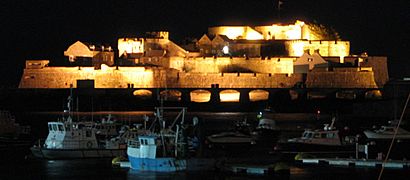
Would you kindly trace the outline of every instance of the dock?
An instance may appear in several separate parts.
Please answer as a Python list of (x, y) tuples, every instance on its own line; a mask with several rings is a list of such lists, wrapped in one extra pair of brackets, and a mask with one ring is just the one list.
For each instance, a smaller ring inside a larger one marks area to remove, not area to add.
[(369, 159), (362, 159), (340, 158), (301, 158), (303, 159), (297, 161), (303, 164), (311, 164), (322, 165), (335, 166), (356, 167), (376, 168), (380, 168), (384, 166), (386, 168), (398, 169), (402, 169), (409, 168), (410, 166), (410, 161), (404, 160), (388, 160), (385, 164), (383, 160)]
[(283, 163), (275, 163), (277, 164), (266, 165), (262, 165), (242, 164), (228, 164), (224, 165), (223, 169), (228, 172), (230, 172), (238, 174), (243, 174), (260, 175), (264, 175), (283, 174), (289, 174), (290, 169), (288, 165)]

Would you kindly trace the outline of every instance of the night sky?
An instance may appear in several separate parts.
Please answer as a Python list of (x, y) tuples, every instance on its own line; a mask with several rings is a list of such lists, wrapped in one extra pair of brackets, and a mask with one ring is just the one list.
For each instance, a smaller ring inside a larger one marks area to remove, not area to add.
[(101, 0), (89, 1), (39, 0), (1, 0), (0, 5), (0, 32), (2, 42), (0, 68), (0, 87), (17, 87), (19, 82), (26, 59), (49, 59), (55, 64), (63, 63), (64, 59), (63, 52), (70, 45), (78, 40), (87, 42), (115, 44), (118, 37), (131, 36), (136, 36), (147, 31), (166, 30), (170, 32), (170, 38), (178, 43), (185, 37), (192, 37), (199, 38), (202, 34), (206, 33), (209, 26), (222, 25), (268, 25), (279, 21), (286, 22), (293, 22), (297, 19), (308, 21), (314, 21), (335, 28), (343, 40), (351, 40), (351, 53), (356, 54), (367, 51), (370, 56), (375, 55), (388, 56), (390, 77), (394, 78), (406, 76), (410, 78), (410, 66), (408, 62), (408, 57), (410, 45), (410, 0), (283, 0), (280, 20), (273, 0), (146, 0), (119, 0), (105, 1)]

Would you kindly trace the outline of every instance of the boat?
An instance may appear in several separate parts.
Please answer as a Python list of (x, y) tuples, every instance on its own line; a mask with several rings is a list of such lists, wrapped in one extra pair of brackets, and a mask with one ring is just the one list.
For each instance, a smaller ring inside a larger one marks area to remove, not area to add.
[(233, 131), (227, 131), (211, 135), (207, 137), (207, 141), (210, 146), (229, 146), (236, 145), (240, 146), (247, 145), (271, 145), (276, 143), (278, 139), (280, 132), (278, 127), (277, 129), (276, 123), (273, 119), (263, 118), (262, 113), (257, 114), (258, 123), (256, 127), (248, 122), (246, 118), (241, 121), (237, 121)]
[[(97, 138), (101, 129), (97, 129), (96, 127), (111, 127), (111, 125), (100, 124), (90, 121), (84, 121), (74, 122), (71, 117), (71, 104), (72, 99), (70, 95), (68, 99), (68, 110), (64, 111), (68, 114), (67, 118), (63, 117), (61, 120), (50, 122), (48, 122), (48, 136), (44, 143), (40, 139), (37, 144), (30, 148), (33, 155), (38, 158), (53, 159), (66, 159), (89, 158), (110, 158), (120, 156), (124, 156), (126, 153), (126, 146), (122, 146), (117, 143), (107, 143), (107, 139)], [(125, 140), (120, 139), (116, 139), (120, 142)], [(107, 131), (107, 128), (103, 129)]]
[(41, 141), (36, 145), (30, 148), (34, 156), (38, 158), (53, 159), (65, 159), (88, 158), (108, 158), (125, 155), (126, 147), (121, 147), (115, 148), (103, 146), (98, 140), (96, 134), (96, 129), (86, 123), (82, 122), (72, 122), (69, 116), (68, 120), (52, 122), (48, 122), (48, 128), (49, 132), (47, 138), (44, 143), (44, 145), (41, 145)]
[(389, 126), (381, 126), (380, 129), (374, 130), (365, 130), (364, 132), (365, 136), (369, 139), (380, 140), (390, 140), (392, 139), (397, 127), (397, 133), (395, 137), (395, 139), (400, 140), (398, 139), (405, 140), (410, 140), (410, 132), (400, 127), (398, 127), (391, 125), (387, 125)]
[(239, 147), (244, 147), (249, 146), (253, 144), (255, 144), (255, 140), (253, 136), (252, 135), (253, 127), (248, 123), (246, 117), (244, 120), (238, 121), (235, 122), (233, 128), (227, 131), (212, 134), (206, 137), (206, 141), (205, 142), (208, 146), (208, 147), (211, 151), (215, 151), (222, 150), (222, 149), (232, 151), (238, 148)]
[[(184, 124), (184, 120), (186, 109), (186, 107), (156, 107), (156, 117), (149, 128), (150, 132), (145, 135), (141, 135), (128, 142), (127, 150), (128, 160), (129, 160), (131, 169), (139, 171), (166, 172), (172, 172), (189, 170), (208, 169), (213, 167), (215, 161), (204, 159), (200, 159), (192, 157), (189, 157), (188, 149), (190, 149), (188, 139), (185, 134), (186, 125)], [(163, 116), (163, 110), (166, 109), (180, 110), (180, 111), (176, 118), (166, 127), (167, 122)]]
[(261, 118), (258, 122), (258, 124), (251, 134), (252, 134), (253, 138), (256, 142), (257, 146), (258, 144), (263, 145), (272, 145), (276, 144), (279, 139), (280, 134), (280, 130), (276, 125), (276, 121), (272, 119), (266, 118)]
[(31, 130), (30, 126), (23, 126), (18, 123), (16, 123), (15, 118), (9, 111), (5, 110), (0, 110), (0, 148), (7, 148), (21, 146), (26, 146), (31, 144), (32, 140), (30, 136)]
[(357, 140), (357, 136), (349, 135), (349, 132), (345, 131), (340, 131), (334, 126), (335, 118), (333, 118), (331, 124), (325, 124), (323, 129), (317, 129), (313, 130), (309, 129), (305, 129), (301, 137), (293, 138), (289, 139), (284, 142), (280, 142), (275, 148), (275, 150), (280, 152), (295, 153), (303, 152), (318, 153), (326, 153), (324, 152), (333, 153), (350, 153), (355, 152), (355, 149)]
[(97, 131), (96, 132), (97, 136), (106, 137), (113, 137), (118, 135), (119, 129), (120, 127), (121, 129), (122, 124), (114, 120), (112, 120), (113, 118), (111, 114), (110, 113), (107, 117), (107, 119), (103, 118), (102, 117), (101, 122), (97, 123), (94, 123), (94, 127)]
[(394, 118), (394, 120), (388, 122), (388, 125), (382, 126), (378, 129), (372, 130), (365, 130), (364, 133), (367, 138), (367, 144), (369, 144), (368, 149), (368, 154), (372, 155), (377, 154), (377, 157), (385, 159), (386, 162), (388, 158), (389, 159), (396, 159), (401, 160), (410, 158), (410, 132), (402, 128), (406, 123), (402, 121), (410, 99), (410, 93), (409, 93), (405, 104), (401, 113), (400, 119)]

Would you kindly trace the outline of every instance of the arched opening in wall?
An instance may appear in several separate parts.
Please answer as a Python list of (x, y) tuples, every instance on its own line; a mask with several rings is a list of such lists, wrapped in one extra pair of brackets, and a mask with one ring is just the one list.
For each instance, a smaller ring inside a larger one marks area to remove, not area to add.
[(365, 99), (382, 99), (382, 92), (379, 90), (370, 90), (372, 91), (367, 91), (365, 94)]
[(353, 91), (347, 90), (345, 91), (340, 91), (336, 92), (335, 97), (338, 99), (342, 99), (351, 100), (356, 99), (357, 96), (355, 92)]
[(207, 90), (198, 89), (198, 90), (191, 91), (190, 94), (190, 101), (193, 102), (203, 103), (204, 102), (209, 102), (211, 97), (211, 92)]
[(160, 92), (160, 97), (165, 101), (181, 101), (181, 97), (182, 93), (180, 91), (176, 90), (165, 90)]
[(295, 100), (298, 99), (299, 95), (299, 93), (295, 90), (290, 89), (289, 92), (289, 93), (291, 100)]
[(144, 89), (141, 89), (133, 91), (133, 95), (136, 97), (144, 99), (148, 99), (152, 97), (152, 92), (149, 90)]
[(239, 102), (240, 94), (240, 92), (236, 90), (224, 90), (219, 93), (221, 103), (222, 102)]
[(263, 101), (268, 100), (269, 96), (269, 92), (265, 90), (261, 90), (257, 89), (258, 90), (253, 90), (249, 92), (249, 98), (251, 102)]

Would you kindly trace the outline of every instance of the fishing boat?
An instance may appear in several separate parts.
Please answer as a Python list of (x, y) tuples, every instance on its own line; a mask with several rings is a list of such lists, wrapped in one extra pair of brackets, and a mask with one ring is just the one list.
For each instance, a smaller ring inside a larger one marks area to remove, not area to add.
[[(156, 117), (149, 128), (150, 132), (145, 135), (140, 135), (133, 140), (129, 141), (127, 148), (127, 153), (131, 168), (138, 171), (168, 172), (172, 172), (189, 170), (208, 169), (213, 167), (215, 161), (204, 159), (200, 159), (192, 157), (189, 157), (188, 149), (191, 149), (187, 146), (190, 144), (186, 136), (184, 120), (186, 109), (185, 107), (161, 107), (156, 109)], [(163, 116), (163, 109), (168, 109), (179, 110), (177, 117), (167, 126), (167, 122)]]
[(301, 137), (293, 138), (289, 139), (285, 142), (280, 142), (278, 146), (274, 147), (276, 151), (282, 151), (295, 153), (302, 152), (309, 152), (313, 153), (316, 152), (320, 153), (329, 152), (346, 152), (346, 153), (355, 151), (355, 146), (357, 141), (357, 137), (352, 135), (347, 135), (350, 133), (340, 131), (334, 126), (335, 118), (333, 118), (331, 124), (325, 124), (323, 129), (317, 129), (313, 130), (309, 129), (305, 129)]
[(64, 111), (68, 114), (68, 117), (63, 117), (60, 121), (48, 122), (48, 136), (44, 143), (40, 140), (37, 144), (30, 148), (33, 155), (38, 158), (53, 159), (64, 159), (87, 158), (109, 158), (126, 155), (126, 146), (121, 146), (115, 143), (101, 143), (108, 141), (105, 139), (100, 139), (96, 137), (99, 135), (100, 130), (95, 127), (112, 127), (104, 124), (100, 125), (97, 123), (90, 121), (86, 121), (74, 122), (71, 117), (72, 101), (71, 95), (68, 99), (68, 110)]
[(107, 158), (125, 155), (126, 147), (120, 148), (113, 148), (100, 144), (96, 136), (96, 129), (86, 123), (82, 122), (72, 122), (70, 117), (64, 121), (48, 122), (48, 127), (49, 133), (43, 145), (41, 145), (41, 141), (36, 145), (30, 148), (34, 156), (38, 158), (53, 159), (63, 159), (86, 158)]

